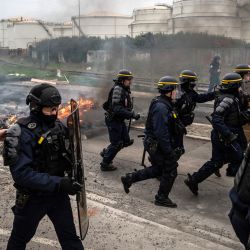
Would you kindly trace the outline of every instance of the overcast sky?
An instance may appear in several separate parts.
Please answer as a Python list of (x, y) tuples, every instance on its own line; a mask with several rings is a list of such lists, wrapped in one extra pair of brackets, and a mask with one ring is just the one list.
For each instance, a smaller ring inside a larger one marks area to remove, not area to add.
[[(37, 18), (45, 20), (60, 21), (65, 21), (70, 20), (71, 15), (77, 15), (78, 11), (78, 0), (0, 0), (0, 20), (6, 18), (20, 16)], [(170, 0), (107, 0), (81, 0), (81, 9), (82, 13), (86, 13), (90, 12), (103, 10), (104, 11), (116, 12), (131, 15), (134, 8), (142, 7), (147, 6), (151, 6), (157, 3), (165, 3), (170, 4), (174, 1)]]

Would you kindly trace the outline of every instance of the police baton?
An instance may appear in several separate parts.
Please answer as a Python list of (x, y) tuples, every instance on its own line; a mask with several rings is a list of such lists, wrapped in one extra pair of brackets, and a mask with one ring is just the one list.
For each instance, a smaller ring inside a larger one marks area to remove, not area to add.
[[(130, 132), (132, 120), (132, 116), (129, 120), (128, 129), (128, 134)], [(134, 101), (134, 97), (132, 97), (131, 100), (131, 107), (133, 111)]]
[[(145, 161), (146, 154), (146, 150), (144, 146), (144, 148), (142, 157), (141, 166), (144, 166), (142, 167), (146, 168)], [(143, 141), (145, 139), (145, 135), (138, 135), (138, 138), (142, 138)]]

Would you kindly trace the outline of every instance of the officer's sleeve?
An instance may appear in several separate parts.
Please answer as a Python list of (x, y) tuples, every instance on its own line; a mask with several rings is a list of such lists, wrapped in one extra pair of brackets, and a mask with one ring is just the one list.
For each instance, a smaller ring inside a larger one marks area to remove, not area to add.
[(124, 107), (123, 103), (124, 99), (123, 101), (124, 96), (123, 95), (123, 91), (122, 87), (118, 86), (116, 86), (113, 91), (112, 98), (112, 106), (114, 114), (125, 119), (127, 119), (131, 118), (133, 114), (132, 112), (127, 110), (126, 107)]
[(35, 142), (33, 135), (29, 131), (25, 131), (25, 129), (22, 129), (22, 133), (20, 139), (20, 148), (18, 156), (16, 163), (10, 166), (10, 169), (13, 179), (17, 185), (31, 189), (48, 192), (54, 192), (59, 186), (60, 181), (62, 177), (54, 176), (50, 176), (49, 174), (36, 172), (31, 167), (33, 160), (33, 151)]
[(214, 129), (218, 131), (219, 133), (225, 137), (226, 137), (230, 136), (231, 132), (229, 128), (226, 125), (224, 121), (224, 117), (229, 113), (234, 102), (233, 98), (225, 97), (219, 104), (212, 115), (212, 121)]
[(214, 100), (215, 98), (215, 92), (211, 92), (202, 94), (197, 94), (199, 93), (195, 92), (194, 97), (194, 102), (201, 103), (202, 103)]
[(170, 114), (168, 109), (165, 105), (161, 103), (156, 103), (152, 110), (152, 116), (153, 124), (154, 134), (163, 152), (167, 155), (171, 153), (172, 151), (171, 140), (170, 142), (169, 122)]

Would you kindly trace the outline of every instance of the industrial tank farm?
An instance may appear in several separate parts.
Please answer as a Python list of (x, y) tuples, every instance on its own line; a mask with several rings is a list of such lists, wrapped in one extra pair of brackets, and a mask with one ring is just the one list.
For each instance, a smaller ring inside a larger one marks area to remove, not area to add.
[(128, 36), (129, 34), (129, 25), (132, 21), (132, 17), (115, 13), (103, 12), (96, 12), (81, 16), (80, 17), (80, 29), (79, 26), (79, 17), (72, 17), (73, 27), (73, 34), (78, 36), (79, 32), (83, 35), (83, 34), (87, 36), (95, 36), (103, 38), (118, 37)]
[(209, 0), (175, 0), (173, 4), (173, 12), (172, 16), (173, 20), (173, 33), (183, 32), (206, 33), (216, 35), (225, 35), (223, 36), (239, 39), (241, 38), (241, 19), (238, 15), (237, 0), (223, 0), (219, 1)]
[(156, 33), (163, 33), (167, 34), (168, 32), (168, 22), (171, 17), (172, 13), (172, 9), (170, 6), (164, 5), (156, 5), (156, 6), (145, 8), (138, 9), (134, 10), (133, 14), (133, 18), (134, 20), (130, 26), (131, 37), (135, 37), (141, 34), (149, 32)]

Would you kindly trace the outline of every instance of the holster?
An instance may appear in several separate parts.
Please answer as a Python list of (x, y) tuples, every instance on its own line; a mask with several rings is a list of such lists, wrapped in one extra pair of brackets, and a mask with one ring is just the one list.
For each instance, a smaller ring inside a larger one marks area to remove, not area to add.
[(15, 205), (20, 208), (26, 207), (25, 206), (27, 203), (30, 197), (30, 195), (28, 194), (26, 194), (18, 190), (16, 192), (16, 198)]
[(144, 141), (144, 145), (147, 152), (148, 151), (149, 154), (155, 154), (158, 148), (158, 141), (155, 139), (151, 137), (146, 137)]

